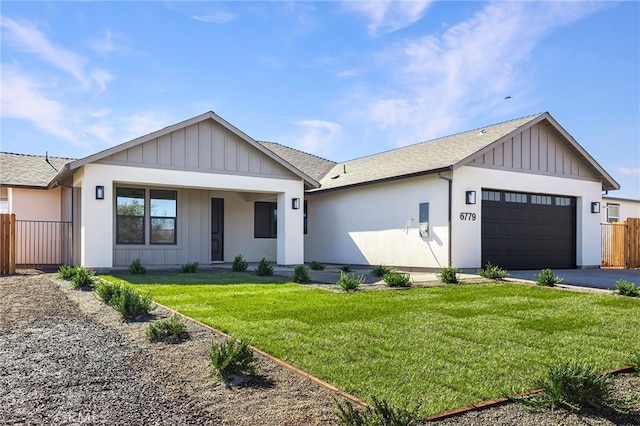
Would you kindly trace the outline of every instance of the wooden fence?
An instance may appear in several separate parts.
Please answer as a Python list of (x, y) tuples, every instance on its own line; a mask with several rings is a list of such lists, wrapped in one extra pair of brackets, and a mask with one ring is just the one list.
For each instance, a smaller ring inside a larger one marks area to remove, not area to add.
[(16, 269), (15, 254), (16, 253), (15, 246), (15, 226), (16, 222), (15, 218), (15, 214), (0, 214), (0, 275), (5, 275), (14, 274)]
[(601, 226), (602, 236), (601, 240), (602, 244), (602, 267), (615, 267), (631, 269), (640, 268), (640, 218), (627, 218), (626, 222), (604, 223)]

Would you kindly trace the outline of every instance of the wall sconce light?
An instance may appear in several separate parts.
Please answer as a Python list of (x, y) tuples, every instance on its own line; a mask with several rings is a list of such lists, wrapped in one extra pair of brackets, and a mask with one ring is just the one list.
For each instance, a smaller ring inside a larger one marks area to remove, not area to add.
[(600, 202), (592, 202), (591, 205), (591, 213), (600, 213)]
[(300, 209), (300, 199), (298, 198), (292, 198), (292, 209), (296, 210), (299, 209)]
[(98, 200), (103, 200), (104, 198), (104, 186), (96, 186), (95, 189), (95, 198)]
[(465, 200), (466, 204), (476, 204), (476, 192), (474, 191), (466, 191), (465, 196)]

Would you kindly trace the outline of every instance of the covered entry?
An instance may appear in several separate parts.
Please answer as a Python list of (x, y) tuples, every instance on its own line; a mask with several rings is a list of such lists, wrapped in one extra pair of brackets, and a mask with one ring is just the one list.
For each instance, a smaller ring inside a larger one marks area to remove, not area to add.
[(482, 189), (482, 220), (481, 229), (482, 251), (482, 264), (490, 263), (508, 270), (553, 268), (558, 269), (576, 268), (576, 197), (542, 194), (520, 193), (489, 189)]

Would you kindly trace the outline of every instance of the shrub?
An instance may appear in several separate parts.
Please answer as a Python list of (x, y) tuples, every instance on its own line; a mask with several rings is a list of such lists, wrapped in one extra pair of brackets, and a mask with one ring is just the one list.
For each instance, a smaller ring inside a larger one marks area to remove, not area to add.
[(95, 273), (96, 272), (88, 270), (85, 268), (81, 266), (75, 268), (75, 274), (71, 278), (71, 284), (74, 289), (87, 288), (93, 288), (96, 282)]
[(104, 303), (108, 305), (110, 304), (112, 299), (119, 296), (122, 287), (120, 284), (102, 280), (99, 280), (95, 287), (95, 291), (98, 296), (102, 301)]
[(352, 272), (352, 269), (350, 265), (345, 265), (340, 268), (341, 271), (347, 273)]
[(192, 263), (187, 263), (181, 266), (180, 271), (182, 273), (194, 273), (196, 272), (199, 265), (199, 262), (190, 262)]
[(393, 272), (389, 272), (384, 275), (383, 279), (389, 287), (411, 287), (412, 283), (410, 276), (411, 274), (394, 271)]
[(487, 263), (484, 269), (478, 269), (477, 274), (487, 279), (500, 280), (504, 279), (505, 277), (509, 275), (507, 271), (497, 266), (492, 265), (489, 263)]
[(293, 278), (294, 282), (299, 283), (309, 283), (311, 280), (308, 273), (308, 268), (302, 265), (300, 265), (295, 267), (294, 272)]
[(537, 276), (536, 281), (538, 285), (543, 286), (547, 286), (552, 287), (558, 284), (563, 281), (563, 279), (555, 275), (552, 270), (547, 268), (541, 271)]
[(232, 338), (223, 340), (219, 342), (213, 337), (211, 344), (211, 349), (209, 354), (210, 364), (219, 375), (226, 381), (230, 375), (237, 374), (255, 374), (257, 367), (255, 355), (249, 344), (245, 339), (239, 340)]
[(634, 297), (640, 297), (640, 287), (637, 287), (636, 284), (622, 279), (616, 281), (616, 292), (621, 295), (625, 296)]
[(545, 377), (538, 380), (536, 386), (543, 390), (539, 393), (521, 399), (523, 403), (539, 408), (553, 408), (560, 406), (576, 409), (590, 407), (598, 409), (609, 408), (615, 404), (612, 397), (613, 385), (613, 377), (609, 375), (600, 375), (593, 363), (570, 361), (551, 368)]
[(269, 261), (268, 261), (264, 258), (262, 258), (259, 263), (255, 270), (256, 275), (261, 276), (269, 276), (273, 275), (274, 270), (273, 267)]
[(129, 285), (121, 285), (118, 294), (114, 294), (109, 303), (115, 310), (121, 314), (124, 319), (131, 319), (147, 315), (152, 310), (151, 301), (151, 297), (148, 295), (142, 295)]
[(59, 268), (58, 273), (58, 277), (61, 279), (65, 280), (69, 280), (75, 275), (76, 271), (76, 267), (75, 267), (68, 265), (61, 265)]
[(460, 271), (455, 267), (444, 267), (440, 272), (435, 275), (437, 279), (444, 283), (452, 284), (459, 283), (459, 277)]
[(130, 274), (133, 275), (142, 275), (146, 274), (146, 268), (141, 265), (140, 260), (139, 258), (135, 258), (131, 263), (128, 268)]
[(235, 257), (232, 264), (232, 271), (237, 272), (245, 272), (248, 267), (248, 262), (246, 262), (244, 258), (242, 254), (235, 256)]
[(343, 290), (349, 292), (358, 290), (359, 287), (365, 280), (364, 274), (357, 277), (353, 274), (349, 275), (341, 271), (339, 281), (335, 284)]
[(153, 342), (166, 341), (170, 343), (176, 343), (185, 339), (188, 338), (188, 333), (186, 324), (180, 320), (179, 315), (175, 314), (173, 316), (167, 319), (154, 322), (149, 325), (146, 331), (146, 335), (149, 340)]
[(406, 403), (401, 407), (393, 407), (386, 401), (372, 397), (372, 405), (359, 409), (349, 402), (345, 402), (343, 406), (336, 398), (335, 401), (337, 410), (335, 413), (338, 418), (338, 424), (342, 426), (414, 426), (418, 424), (418, 414), (420, 405), (416, 404), (412, 406)]
[(370, 270), (371, 274), (378, 277), (382, 277), (386, 274), (394, 271), (394, 268), (392, 267), (380, 264), (380, 265), (373, 266)]
[(325, 265), (317, 261), (312, 261), (310, 264), (310, 269), (313, 270), (323, 270), (325, 269)]

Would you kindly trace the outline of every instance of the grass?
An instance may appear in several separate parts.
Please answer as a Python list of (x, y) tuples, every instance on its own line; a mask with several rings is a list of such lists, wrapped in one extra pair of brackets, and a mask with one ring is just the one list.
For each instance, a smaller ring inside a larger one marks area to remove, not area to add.
[[(155, 300), (236, 337), (250, 339), (254, 345), (346, 391), (371, 402), (373, 396), (399, 406), (408, 401), (421, 402), (421, 414), (426, 415), (502, 396), (507, 392), (531, 390), (542, 371), (569, 359), (592, 359), (600, 370), (607, 370), (625, 365), (640, 340), (640, 300), (635, 299), (555, 290), (550, 288), (490, 283), (413, 289), (409, 291), (367, 291), (347, 295), (291, 284), (271, 284), (257, 285), (240, 283), (266, 283), (259, 277), (243, 274), (213, 274), (139, 276), (124, 277), (141, 290), (151, 292)], [(212, 283), (236, 285), (197, 285), (208, 281)]]

